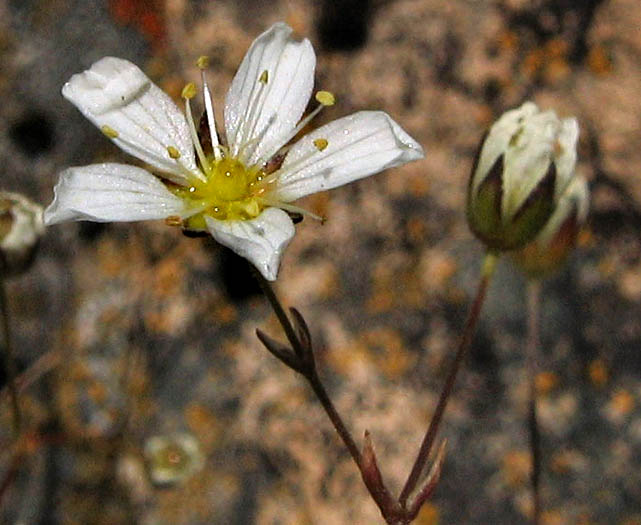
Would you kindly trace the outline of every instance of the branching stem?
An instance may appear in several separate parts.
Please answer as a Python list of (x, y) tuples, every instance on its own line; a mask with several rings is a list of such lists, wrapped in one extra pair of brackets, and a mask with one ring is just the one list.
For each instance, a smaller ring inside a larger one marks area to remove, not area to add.
[(418, 513), (420, 507), (436, 485), (444, 454), (439, 453), (433, 469), (435, 476), (429, 476), (422, 482), (423, 487), (417, 492), (418, 496), (408, 502), (409, 497), (415, 489), (424, 472), (449, 398), (453, 389), (457, 375), (471, 342), (488, 286), (496, 265), (497, 258), (496, 254), (488, 253), (484, 258), (480, 281), (475, 299), (470, 309), (459, 343), (457, 353), (448, 375), (432, 420), (431, 420), (412, 470), (398, 500), (393, 497), (386, 487), (379, 470), (369, 434), (365, 432), (365, 444), (362, 453), (331, 400), (317, 372), (310, 336), (305, 322), (300, 313), (291, 308), (294, 324), (277, 297), (270, 283), (260, 273), (256, 272), (256, 277), (284, 331), (291, 347), (287, 347), (258, 330), (257, 335), (269, 351), (285, 364), (305, 377), (360, 471), (363, 480), (372, 498), (378, 506), (386, 522), (390, 525), (406, 525), (412, 522)]
[[(311, 365), (301, 373), (305, 377), (345, 445), (359, 468), (361, 463), (361, 454), (354, 440), (328, 395), (324, 386), (317, 373), (313, 357), (308, 361)], [(271, 285), (259, 272), (255, 272), (257, 280), (276, 315), (286, 335), (289, 342), (299, 359), (305, 360), (309, 350), (303, 347), (290, 320), (275, 293)]]

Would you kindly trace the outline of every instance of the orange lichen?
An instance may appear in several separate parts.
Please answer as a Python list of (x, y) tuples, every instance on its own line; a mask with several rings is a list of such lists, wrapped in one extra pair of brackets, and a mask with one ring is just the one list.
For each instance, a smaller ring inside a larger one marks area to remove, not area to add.
[(613, 69), (613, 65), (611, 59), (606, 51), (602, 46), (597, 45), (589, 49), (587, 57), (587, 63), (590, 70), (594, 74), (602, 76), (611, 73)]
[(608, 404), (608, 410), (617, 419), (621, 419), (630, 413), (635, 408), (635, 399), (627, 390), (621, 389), (613, 394)]
[(560, 381), (558, 374), (554, 372), (544, 371), (536, 375), (535, 382), (536, 390), (538, 394), (543, 395), (548, 395), (551, 391), (557, 387)]
[(542, 525), (564, 525), (568, 522), (559, 511), (555, 510), (547, 510), (542, 513), (541, 517), (541, 521)]
[(415, 364), (416, 359), (415, 355), (410, 353), (405, 347), (400, 333), (396, 330), (385, 327), (380, 327), (365, 332), (360, 336), (360, 340), (368, 349), (377, 368), (389, 379), (396, 380)]
[(110, 0), (109, 4), (109, 8), (116, 21), (122, 24), (134, 26), (152, 45), (157, 50), (164, 47), (166, 40), (166, 29), (163, 10), (162, 3), (156, 0)]
[(213, 311), (213, 316), (216, 322), (223, 324), (228, 324), (234, 322), (238, 316), (238, 312), (236, 308), (233, 304), (229, 303), (219, 303), (214, 306)]
[(507, 30), (500, 33), (497, 39), (497, 43), (500, 51), (513, 51), (517, 48), (519, 40), (518, 36), (515, 32)]
[(366, 309), (367, 313), (372, 314), (384, 313), (390, 311), (395, 305), (395, 298), (393, 292), (386, 288), (382, 287), (379, 289), (375, 290), (373, 294), (369, 296), (366, 302)]
[(211, 450), (219, 439), (224, 430), (222, 424), (210, 410), (202, 405), (195, 403), (191, 403), (185, 410), (185, 420), (190, 429), (197, 437), (205, 450)]
[(603, 388), (606, 384), (608, 380), (609, 375), (609, 371), (605, 362), (601, 359), (594, 359), (589, 365), (588, 370), (588, 374), (591, 381), (594, 386), (598, 388)]
[(529, 451), (514, 450), (507, 452), (503, 458), (502, 473), (507, 483), (512, 486), (519, 486), (528, 483), (531, 467), (531, 457)]
[(550, 459), (550, 469), (554, 472), (560, 474), (566, 474), (572, 471), (577, 471), (584, 467), (587, 461), (586, 457), (576, 450), (570, 449), (555, 452)]
[(421, 508), (417, 517), (414, 522), (417, 525), (438, 525), (439, 521), (439, 511), (437, 506), (427, 501)]

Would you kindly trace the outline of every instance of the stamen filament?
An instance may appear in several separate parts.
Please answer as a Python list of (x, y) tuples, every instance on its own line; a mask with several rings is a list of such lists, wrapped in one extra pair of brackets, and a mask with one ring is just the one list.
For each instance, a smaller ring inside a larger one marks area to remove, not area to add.
[(306, 127), (309, 123), (324, 107), (333, 105), (335, 101), (334, 97), (331, 93), (324, 91), (319, 91), (316, 96), (316, 100), (320, 103), (317, 107), (299, 122), (299, 124), (287, 135), (279, 137), (266, 147), (264, 157), (258, 159), (257, 163), (263, 164), (271, 158), (275, 152), (271, 150), (276, 144), (281, 145), (289, 143), (302, 129)]
[[(196, 151), (204, 171), (208, 174), (211, 173), (211, 167), (201, 146), (195, 126), (190, 106), (190, 99), (185, 96), (185, 111), (190, 132)], [(206, 181), (206, 177), (200, 174), (199, 179)]]
[[(174, 146), (168, 146), (167, 148), (168, 156), (175, 161), (180, 171), (187, 179), (195, 177), (201, 179), (202, 179), (202, 174), (197, 170), (193, 170), (186, 166), (183, 159), (180, 158), (180, 153)], [(101, 128), (102, 133), (109, 138), (134, 150), (135, 151), (141, 151), (141, 147), (137, 142), (129, 140), (110, 126), (104, 125)], [(185, 185), (186, 181), (179, 179), (175, 177), (171, 177), (171, 173), (165, 173), (161, 176), (180, 185)], [(175, 159), (169, 151), (170, 147), (179, 154)]]
[(314, 144), (314, 149), (307, 153), (297, 160), (290, 164), (285, 168), (282, 167), (266, 176), (260, 183), (260, 187), (264, 187), (275, 182), (280, 178), (293, 171), (296, 171), (300, 165), (308, 161), (312, 157), (316, 154), (322, 151)]
[(259, 197), (261, 203), (271, 207), (275, 207), (287, 211), (294, 213), (298, 213), (319, 221), (319, 222), (324, 223), (326, 219), (298, 206), (262, 197)]
[(299, 122), (299, 123), (289, 135), (285, 143), (288, 142), (296, 136), (302, 129), (306, 127), (311, 120), (320, 113), (321, 110), (325, 107), (323, 104), (319, 104), (316, 108)]
[(201, 69), (201, 74), (203, 89), (203, 96), (206, 114), (214, 156), (216, 161), (219, 161), (222, 157), (219, 145), (218, 135), (216, 130), (215, 117), (212, 100), (204, 69)]
[[(249, 110), (239, 130), (242, 139), (252, 137), (258, 119), (255, 117), (260, 99), (265, 87), (267, 84), (269, 75), (264, 70), (253, 87), (250, 96)], [(238, 134), (237, 132), (234, 143), (237, 150), (233, 152), (234, 156), (238, 157), (240, 150), (245, 148), (245, 141), (238, 146)], [(246, 128), (250, 125), (249, 129)]]

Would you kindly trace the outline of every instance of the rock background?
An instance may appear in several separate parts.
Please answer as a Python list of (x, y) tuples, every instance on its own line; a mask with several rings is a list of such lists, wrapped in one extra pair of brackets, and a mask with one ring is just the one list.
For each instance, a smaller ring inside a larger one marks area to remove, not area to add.
[[(545, 283), (542, 328), (543, 370), (538, 377), (543, 445), (544, 524), (641, 524), (641, 183), (641, 68), (641, 4), (631, 0), (448, 0), (240, 1), (134, 0), (17, 0), (0, 2), (0, 145), (2, 186), (48, 204), (60, 169), (101, 160), (129, 161), (59, 95), (63, 81), (106, 54), (132, 59), (176, 99), (185, 82), (199, 80), (194, 61), (201, 54), (211, 55), (210, 84), (220, 108), (227, 87), (250, 42), (273, 22), (283, 19), (314, 43), (318, 57), (317, 86), (337, 93), (339, 103), (321, 114), (315, 125), (361, 109), (384, 109), (426, 147), (427, 159), (306, 200), (302, 205), (329, 218), (325, 226), (305, 219), (283, 261), (277, 288), (283, 300), (301, 310), (311, 325), (327, 387), (357, 439), (369, 428), (387, 484), (398, 490), (404, 481), (433, 408), (475, 287), (482, 251), (467, 229), (463, 211), (466, 183), (473, 155), (484, 129), (503, 111), (529, 98), (561, 115), (576, 115), (582, 127), (579, 169), (591, 182), (593, 210), (575, 255), (563, 272)], [(9, 405), (2, 390), (0, 476), (0, 520), (4, 523), (73, 524), (310, 524), (377, 523), (381, 521), (348, 455), (305, 385), (259, 346), (254, 328), (280, 333), (244, 262), (207, 239), (189, 239), (161, 223), (95, 225), (83, 222), (50, 228), (31, 272), (8, 283), (20, 369), (29, 380), (22, 393), (27, 432), (17, 447), (11, 445)], [(448, 454), (440, 485), (416, 524), (525, 524), (530, 511), (526, 414), (527, 387), (524, 357), (524, 281), (506, 259), (492, 284), (472, 350), (440, 431), (448, 440)], [(151, 436), (180, 433), (190, 433), (201, 446), (205, 467), (182, 481), (161, 488), (151, 483), (143, 448)]]

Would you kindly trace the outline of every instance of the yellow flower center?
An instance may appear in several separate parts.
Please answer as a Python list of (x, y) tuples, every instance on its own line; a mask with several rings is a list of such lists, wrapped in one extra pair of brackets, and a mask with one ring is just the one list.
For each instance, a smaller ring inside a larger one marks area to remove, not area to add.
[[(274, 206), (293, 213), (304, 213), (321, 220), (321, 218), (290, 204), (282, 202), (269, 193), (278, 176), (283, 157), (277, 156), (271, 159), (258, 159), (256, 164), (248, 167), (241, 161), (245, 147), (257, 141), (258, 137), (243, 137), (244, 142), (232, 149), (220, 144), (217, 134), (211, 97), (204, 73), (208, 63), (207, 57), (203, 56), (197, 62), (203, 80), (203, 96), (209, 144), (202, 143), (191, 112), (190, 100), (197, 95), (197, 87), (190, 82), (182, 89), (182, 96), (185, 102), (185, 115), (200, 169), (195, 173), (180, 162), (181, 152), (173, 145), (166, 145), (167, 155), (186, 171), (190, 185), (174, 187), (170, 190), (188, 204), (187, 217), (184, 221), (181, 216), (171, 216), (166, 219), (167, 225), (180, 226), (192, 230), (207, 230), (205, 217), (209, 216), (219, 220), (250, 220), (256, 218), (266, 207)], [(286, 143), (297, 135), (323, 107), (335, 104), (334, 94), (320, 90), (315, 96), (320, 105), (308, 115), (286, 136), (282, 137), (282, 143)], [(263, 90), (270, 80), (269, 71), (263, 70), (257, 80), (259, 86), (253, 93), (246, 121), (250, 123), (255, 121), (255, 112), (260, 110), (260, 101)], [(322, 152), (328, 147), (328, 139), (318, 138), (313, 141), (316, 150)], [(103, 125), (102, 132), (111, 139), (119, 137), (117, 131)], [(308, 157), (303, 157), (296, 162), (306, 161)], [(243, 126), (241, 135), (247, 132)]]
[(188, 202), (189, 208), (202, 210), (185, 220), (185, 226), (190, 229), (201, 230), (206, 228), (204, 216), (208, 215), (219, 220), (247, 220), (255, 218), (260, 214), (264, 207), (259, 196), (264, 191), (257, 185), (264, 179), (264, 172), (257, 166), (247, 167), (241, 162), (234, 158), (224, 156), (219, 159), (209, 158), (208, 170), (203, 170), (206, 180), (192, 179), (188, 187), (180, 187), (173, 189), (176, 195)]

